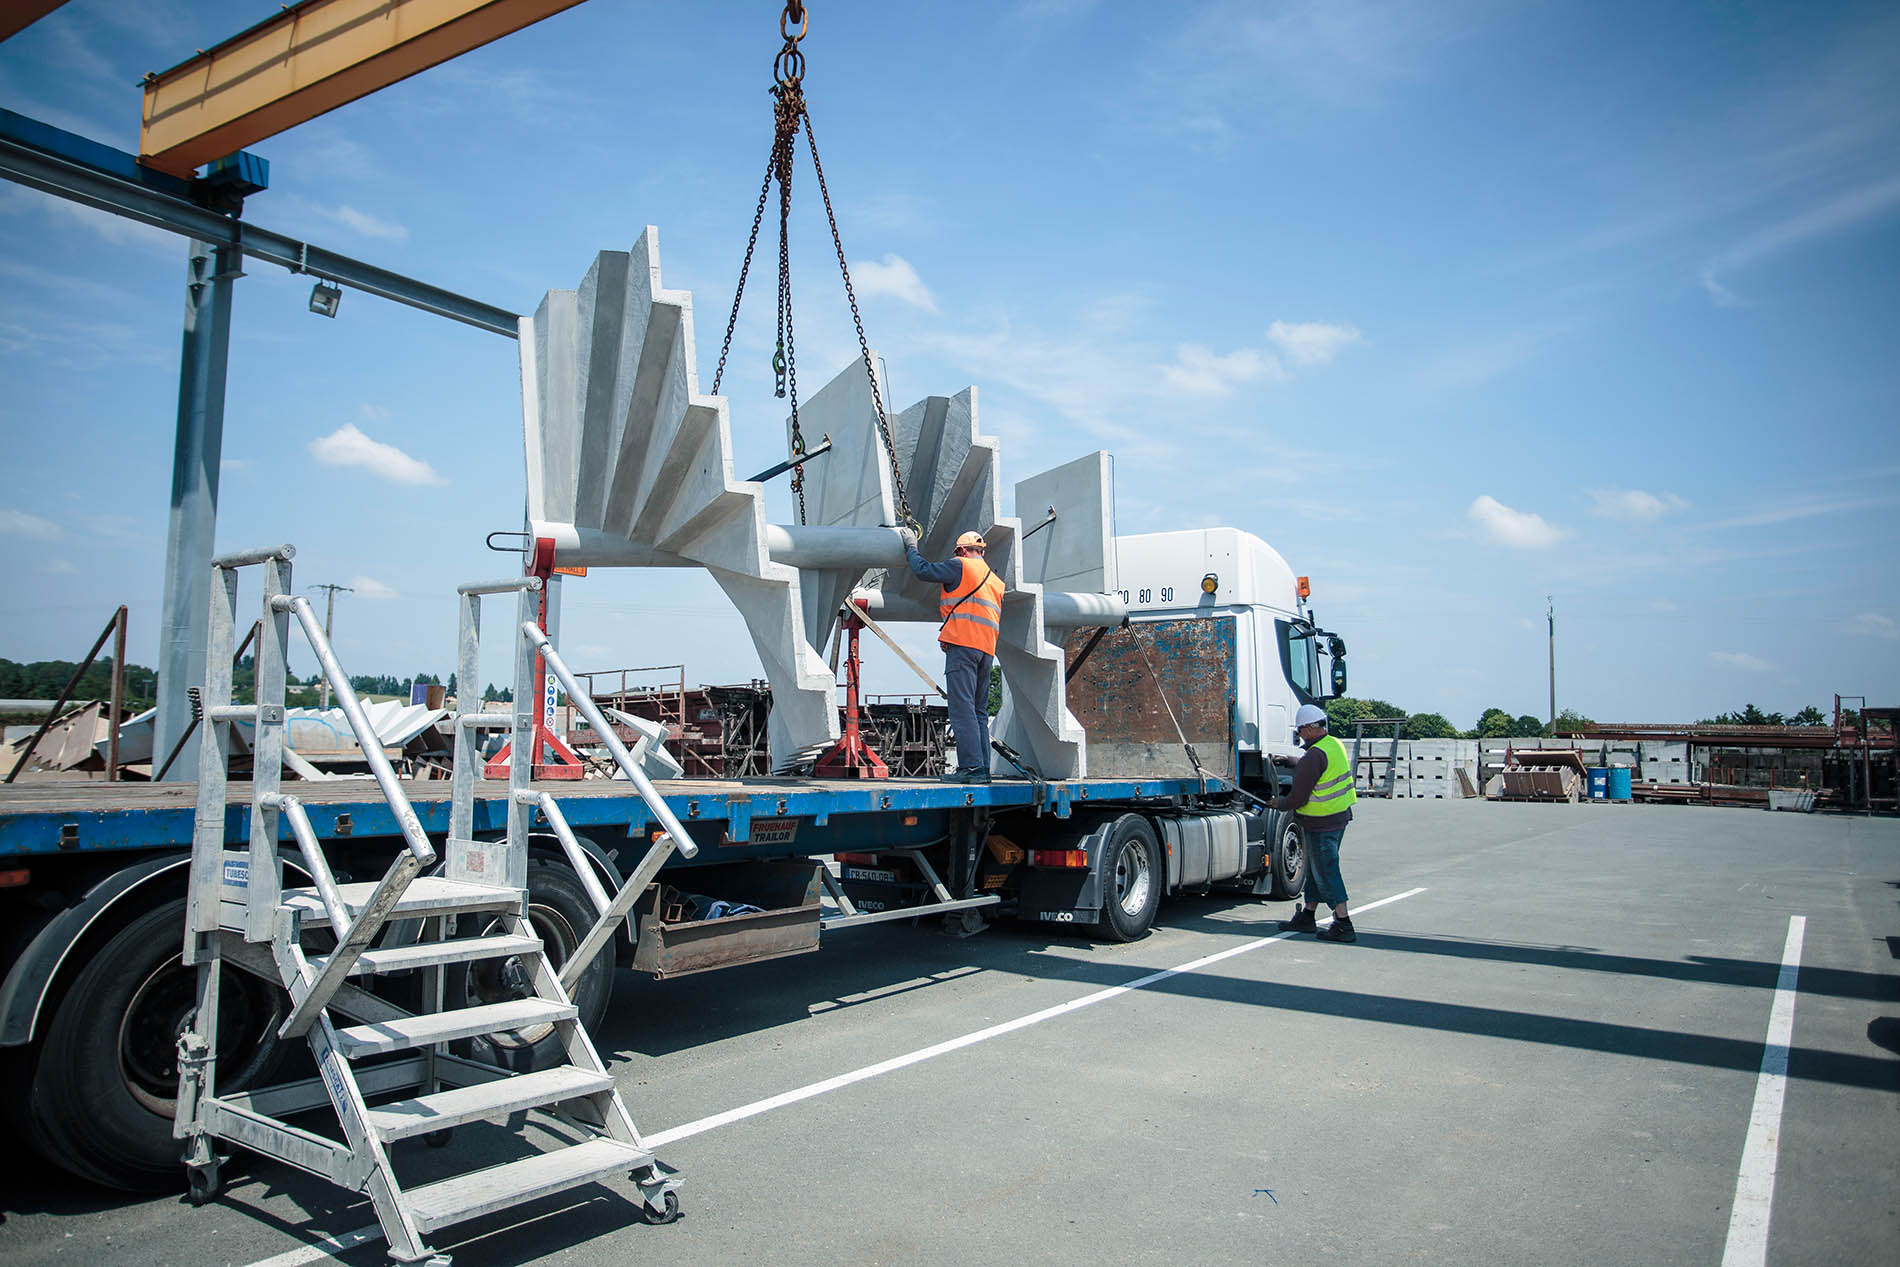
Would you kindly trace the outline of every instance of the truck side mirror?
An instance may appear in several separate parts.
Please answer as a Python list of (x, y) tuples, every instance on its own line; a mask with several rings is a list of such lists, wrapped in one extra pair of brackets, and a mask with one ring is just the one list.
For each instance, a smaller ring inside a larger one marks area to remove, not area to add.
[(1340, 697), (1345, 695), (1347, 688), (1347, 668), (1343, 659), (1335, 654), (1331, 666), (1331, 687), (1333, 696)]

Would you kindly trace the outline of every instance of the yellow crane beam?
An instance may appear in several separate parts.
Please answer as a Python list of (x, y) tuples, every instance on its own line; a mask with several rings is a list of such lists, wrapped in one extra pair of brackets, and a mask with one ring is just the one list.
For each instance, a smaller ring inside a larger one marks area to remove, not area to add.
[(581, 0), (302, 0), (263, 22), (145, 81), (140, 151), (143, 164), (189, 178), (194, 169), (577, 4)]
[(0, 4), (0, 43), (4, 41), (62, 5), (67, 0), (7, 0)]

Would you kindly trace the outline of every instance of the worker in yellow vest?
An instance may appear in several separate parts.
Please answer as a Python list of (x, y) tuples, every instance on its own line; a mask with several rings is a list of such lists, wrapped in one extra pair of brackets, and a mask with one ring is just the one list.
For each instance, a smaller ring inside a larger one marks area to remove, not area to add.
[(958, 537), (954, 559), (931, 563), (919, 553), (916, 533), (902, 528), (909, 566), (916, 577), (941, 585), (939, 643), (945, 653), (945, 682), (949, 721), (955, 737), (958, 767), (944, 776), (948, 782), (985, 783), (990, 781), (988, 691), (999, 632), (1004, 583), (987, 565), (985, 538), (971, 530)]
[[(1328, 734), (1325, 710), (1311, 703), (1298, 708), (1294, 721), (1299, 741), (1306, 749), (1287, 795), (1274, 800), (1274, 808), (1295, 814), (1302, 828), (1307, 860), (1303, 907), (1292, 918), (1277, 922), (1283, 932), (1315, 932), (1320, 940), (1353, 943), (1357, 937), (1348, 912), (1347, 893), (1339, 865), (1339, 848), (1356, 799), (1353, 766), (1340, 741)], [(1316, 912), (1322, 902), (1331, 906), (1334, 918), (1328, 929), (1317, 929)]]

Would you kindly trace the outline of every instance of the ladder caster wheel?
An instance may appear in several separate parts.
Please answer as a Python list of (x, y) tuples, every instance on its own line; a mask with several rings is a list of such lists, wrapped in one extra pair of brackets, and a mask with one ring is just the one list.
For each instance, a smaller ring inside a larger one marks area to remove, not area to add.
[(206, 1166), (193, 1166), (188, 1168), (188, 1190), (186, 1195), (188, 1203), (195, 1207), (202, 1207), (215, 1199), (222, 1190), (216, 1163)]
[(639, 1215), (644, 1222), (651, 1225), (666, 1225), (679, 1220), (681, 1212), (677, 1192), (668, 1189), (661, 1198), (661, 1208), (657, 1209), (643, 1201), (639, 1208)]
[(423, 1141), (430, 1147), (439, 1149), (449, 1144), (453, 1134), (453, 1127), (426, 1133), (422, 1136)]

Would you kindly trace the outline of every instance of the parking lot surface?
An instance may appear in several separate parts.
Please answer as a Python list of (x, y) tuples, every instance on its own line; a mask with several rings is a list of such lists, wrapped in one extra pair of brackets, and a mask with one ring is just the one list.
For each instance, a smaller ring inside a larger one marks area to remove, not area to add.
[[(1356, 1262), (1665, 1263), (1900, 1262), (1900, 821), (1677, 807), (1361, 801), (1341, 855), (1360, 941), (1336, 946), (1274, 928), (1290, 907), (1225, 893), (1169, 902), (1148, 938), (1111, 946), (1038, 925), (1004, 923), (968, 940), (891, 924), (836, 933), (817, 954), (663, 983), (623, 974), (610, 1018), (595, 1036), (640, 1127), (686, 1178), (681, 1221), (659, 1228), (636, 1222), (624, 1188), (596, 1187), (455, 1230), (437, 1242), (459, 1265), (587, 1262), (909, 1264)], [(8, 1264), (387, 1262), (366, 1201), (272, 1163), (235, 1166), (223, 1197), (199, 1210), (174, 1197), (130, 1199), (41, 1176), (4, 1190), (0, 1256)], [(477, 1164), (494, 1128), (474, 1126), (438, 1158), (458, 1169)]]

